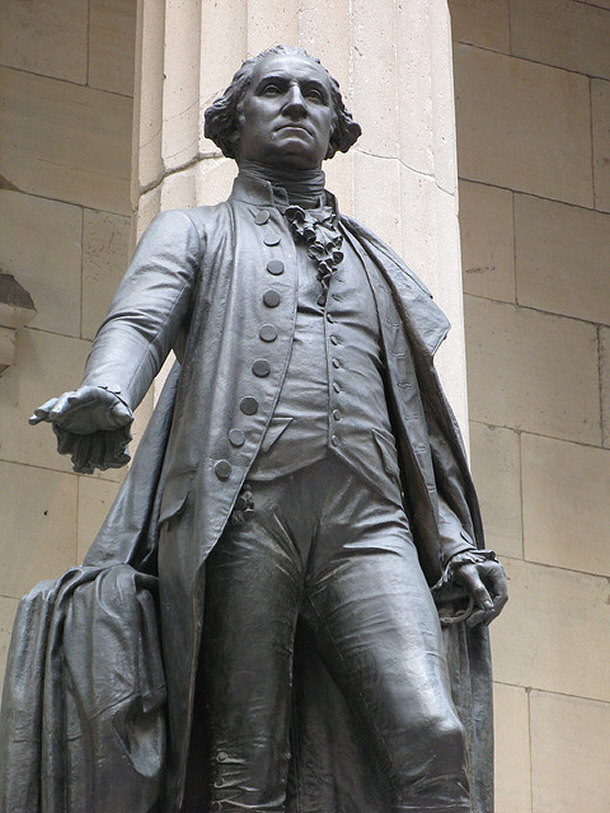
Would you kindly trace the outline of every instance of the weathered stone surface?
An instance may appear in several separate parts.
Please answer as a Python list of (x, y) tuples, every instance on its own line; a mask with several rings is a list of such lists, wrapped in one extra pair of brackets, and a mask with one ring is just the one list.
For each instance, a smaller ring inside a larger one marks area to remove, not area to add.
[(5, 66), (83, 84), (87, 82), (87, 28), (88, 0), (38, 0), (34, 3), (21, 0), (5, 0), (2, 4), (2, 23), (0, 27), (0, 63)]
[(129, 260), (129, 248), (130, 218), (86, 209), (83, 218), (83, 321), (82, 334), (84, 338), (93, 338), (108, 309), (112, 297), (127, 267)]
[(82, 213), (79, 207), (16, 192), (0, 190), (0, 253), (2, 270), (11, 273), (31, 293), (37, 312), (33, 324), (37, 328), (73, 336), (80, 335), (81, 241), (81, 225)]
[[(610, 796), (610, 773), (608, 769), (608, 732), (610, 728), (610, 704), (572, 697), (533, 691), (530, 697), (531, 710), (533, 813), (574, 813), (579, 810), (588, 813), (606, 813)], [(563, 668), (571, 668), (569, 659)]]
[(531, 813), (531, 785), (528, 700), (525, 689), (496, 683), (494, 687), (494, 721), (496, 762), (495, 769), (496, 794), (495, 813)]
[[(0, 594), (18, 598), (41, 580), (58, 576), (75, 563), (76, 551), (76, 516), (77, 482), (75, 476), (14, 463), (0, 462), (0, 475), (3, 485), (0, 491), (0, 514), (3, 519), (0, 529), (0, 558), (2, 565), (0, 572)], [(27, 548), (27, 556), (22, 555)]]
[(129, 213), (130, 148), (132, 101), (123, 96), (0, 67), (0, 82), (3, 94), (3, 106), (0, 113), (0, 174), (21, 191), (119, 213)]
[(609, 587), (607, 578), (505, 558), (503, 562), (509, 578), (510, 601), (492, 628), (492, 644), (495, 679), (500, 682), (606, 701), (610, 700), (610, 671), (607, 667), (610, 657), (610, 637), (608, 631), (610, 620)]
[(473, 420), (591, 444), (599, 444), (601, 440), (597, 338), (595, 327), (572, 319), (548, 315), (502, 303), (466, 296), (466, 338), (467, 346), (470, 416)]
[(608, 530), (610, 526), (610, 450), (578, 445), (541, 437), (524, 435), (522, 439), (523, 471), (523, 503), (525, 546), (525, 557), (530, 560), (610, 576), (610, 547), (608, 543)]
[(610, 78), (610, 16), (605, 10), (588, 4), (575, 2), (557, 2), (553, 0), (511, 0), (511, 13), (510, 24), (512, 53), (516, 56), (527, 58), (590, 75)]
[(509, 34), (509, 0), (449, 0), (449, 6), (451, 14), (454, 41), (466, 43), (506, 53), (510, 53)]
[(600, 393), (601, 399), (603, 446), (610, 447), (610, 328), (602, 327), (599, 332), (600, 338), (600, 365), (601, 387)]
[(519, 435), (513, 431), (471, 422), (470, 429), (472, 471), (482, 509), (487, 545), (499, 554), (518, 558), (522, 558), (523, 548), (521, 514), (520, 506), (521, 500), (520, 460)]
[(594, 160), (594, 170), (595, 204), (597, 208), (606, 212), (610, 212), (610, 82), (601, 80), (592, 80), (591, 85), (592, 117)]
[(89, 9), (89, 77), (88, 84), (93, 87), (133, 96), (135, 35), (136, 31), (136, 0), (90, 0)]
[(464, 45), (455, 46), (455, 67), (459, 160), (459, 169), (461, 177), (587, 206), (593, 206), (589, 88), (587, 77)]
[(23, 328), (17, 336), (15, 366), (5, 372), (2, 378), (2, 397), (0, 401), (0, 426), (4, 427), (0, 439), (0, 459), (22, 462), (63, 471), (72, 471), (68, 457), (57, 455), (55, 435), (49, 426), (30, 427), (27, 421), (35, 408), (52, 397), (60, 395), (64, 390), (74, 389), (79, 383), (89, 346), (87, 342), (50, 333)]
[(513, 218), (513, 194), (509, 191), (461, 180), (459, 189), (460, 223), (464, 292), (503, 301), (514, 302), (515, 296)]
[(595, 322), (610, 322), (610, 277), (608, 261), (610, 254), (610, 215), (523, 195), (515, 195), (515, 251), (517, 294), (519, 304)]

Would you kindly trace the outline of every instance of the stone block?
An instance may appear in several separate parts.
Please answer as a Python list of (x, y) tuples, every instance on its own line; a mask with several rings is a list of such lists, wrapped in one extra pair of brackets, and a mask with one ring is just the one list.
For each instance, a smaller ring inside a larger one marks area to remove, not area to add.
[(299, 4), (299, 43), (310, 53), (320, 59), (322, 63), (339, 82), (346, 106), (351, 110), (350, 69), (350, 8), (351, 4), (350, 0), (333, 0), (331, 14), (328, 5), (319, 3), (318, 0), (302, 0)]
[(19, 600), (12, 598), (0, 596), (0, 685), (4, 680), (5, 669), (12, 628)]
[(608, 631), (610, 619), (609, 587), (607, 578), (505, 558), (503, 562), (507, 573), (510, 599), (502, 614), (491, 626), (492, 649), (495, 679), (500, 682), (548, 691), (606, 701), (610, 700), (610, 671), (607, 667), (610, 657), (610, 637)]
[(587, 206), (593, 206), (589, 89), (589, 82), (586, 77), (458, 43), (455, 48), (455, 65), (459, 172), (461, 177)]
[(18, 598), (43, 579), (54, 578), (76, 563), (76, 526), (77, 480), (75, 476), (8, 462), (0, 462), (0, 472), (3, 485), (0, 495), (0, 514), (3, 518), (0, 534), (0, 557), (2, 564), (0, 575), (0, 594)]
[(79, 384), (90, 343), (80, 340), (25, 328), (17, 334), (15, 366), (5, 372), (2, 378), (2, 397), (0, 401), (0, 425), (4, 429), (0, 438), (0, 458), (67, 472), (71, 471), (70, 458), (56, 454), (56, 438), (49, 425), (28, 426), (28, 418), (36, 407), (67, 390), (73, 389)]
[(0, 174), (21, 191), (119, 213), (130, 213), (129, 194), (132, 101), (123, 96), (0, 67), (0, 83), (3, 89), (3, 104), (0, 123)]
[(600, 365), (601, 387), (601, 401), (603, 441), (603, 446), (610, 447), (610, 328), (603, 327), (599, 329), (600, 341)]
[(591, 85), (592, 115), (593, 148), (594, 154), (594, 171), (595, 207), (606, 212), (610, 211), (610, 82), (601, 80), (592, 80)]
[(496, 796), (495, 813), (531, 813), (531, 788), (528, 699), (525, 689), (495, 683), (494, 688), (495, 774), (495, 790)]
[(515, 254), (517, 293), (518, 304), (594, 322), (610, 322), (610, 276), (608, 262), (610, 254), (610, 215), (524, 195), (515, 195)]
[(132, 200), (137, 201), (140, 190), (148, 187), (161, 178), (163, 171), (163, 164), (161, 152), (163, 124), (164, 44), (165, 0), (143, 0), (138, 5), (137, 32), (135, 67), (137, 85), (134, 96), (134, 147), (132, 181)]
[[(355, 116), (363, 128), (363, 133), (358, 142), (358, 149), (369, 154), (388, 158), (397, 156), (398, 129), (397, 70), (394, 44), (396, 32), (394, 4), (391, 0), (379, 0), (373, 4), (366, 0), (352, 0), (352, 19), (358, 23), (353, 25), (351, 34), (352, 62), (352, 81), (351, 100)], [(383, 19), (383, 25), (378, 24)]]
[(196, 173), (195, 184), (197, 205), (213, 205), (224, 200), (230, 195), (234, 180), (237, 174), (237, 166), (233, 160), (222, 157), (218, 158), (211, 158), (200, 161), (196, 166)]
[(461, 240), (464, 292), (503, 301), (514, 302), (515, 296), (513, 218), (513, 197), (510, 191), (473, 183), (461, 180), (459, 188)]
[(572, 813), (582, 811), (588, 813), (606, 813), (610, 796), (610, 773), (608, 769), (608, 732), (610, 728), (610, 704), (583, 699), (533, 691), (530, 698), (531, 710), (533, 813)]
[(521, 509), (520, 453), (519, 442), (519, 435), (513, 431), (471, 422), (470, 430), (472, 470), (482, 510), (487, 546), (493, 549), (499, 554), (521, 559), (523, 552)]
[[(369, 227), (395, 250), (399, 252), (401, 240), (400, 227), (402, 197), (406, 193), (401, 183), (401, 168), (397, 160), (375, 157), (361, 152), (359, 148), (354, 148), (354, 203), (355, 217)], [(423, 179), (425, 183), (429, 179)]]
[(37, 328), (78, 337), (80, 330), (81, 247), (81, 225), (82, 213), (79, 207), (0, 189), (0, 261), (3, 271), (13, 274), (17, 280), (32, 296), (37, 312), (31, 325)]
[(509, 0), (449, 0), (449, 6), (452, 20), (453, 38), (455, 42), (461, 42), (510, 54), (509, 29)]
[(2, 24), (0, 28), (0, 64), (9, 67), (83, 84), (87, 82), (87, 42), (88, 0), (38, 0), (34, 3), (17, 0), (5, 0), (2, 4)]
[(201, 0), (188, 3), (177, 0), (168, 0), (165, 5), (165, 23), (162, 145), (163, 162), (166, 170), (173, 170), (183, 166), (197, 156), (200, 134), (200, 114), (199, 79), (201, 52)]
[[(200, 65), (200, 90), (202, 112), (228, 85), (243, 59), (255, 53), (248, 53), (247, 39), (248, 35), (248, 6), (241, 0), (226, 0), (222, 3), (204, 2), (202, 13), (206, 22), (201, 27), (201, 49), (202, 57)], [(213, 142), (202, 139), (203, 148), (207, 152), (217, 149)], [(263, 47), (269, 47), (271, 41)]]
[(136, 0), (91, 0), (89, 11), (89, 77), (88, 84), (92, 87), (133, 96), (136, 22)]
[(579, 445), (536, 436), (522, 435), (523, 498), (525, 559), (610, 576), (610, 548), (608, 544), (608, 531), (610, 527), (610, 450)]
[(84, 558), (112, 504), (119, 488), (119, 484), (85, 476), (79, 476), (78, 502), (77, 543), (77, 560), (80, 564)]
[(589, 4), (574, 2), (558, 2), (554, 0), (510, 0), (510, 26), (512, 54), (589, 75), (610, 78), (610, 17), (605, 10)]
[(129, 248), (130, 218), (91, 210), (85, 210), (83, 224), (83, 325), (82, 330), (84, 338), (93, 338), (107, 311), (113, 295), (126, 270), (129, 260)]
[(164, 178), (161, 184), (161, 210), (171, 209), (185, 207), (192, 207), (197, 205), (197, 188), (196, 183), (197, 167), (193, 165), (187, 168), (168, 175)]
[(276, 43), (299, 43), (299, 3), (295, 0), (285, 0), (281, 3), (277, 3), (276, 0), (257, 0), (257, 3), (247, 3), (247, 56), (253, 56)]
[(466, 340), (471, 420), (592, 444), (599, 444), (601, 438), (596, 327), (567, 318), (548, 315), (502, 303), (466, 296)]

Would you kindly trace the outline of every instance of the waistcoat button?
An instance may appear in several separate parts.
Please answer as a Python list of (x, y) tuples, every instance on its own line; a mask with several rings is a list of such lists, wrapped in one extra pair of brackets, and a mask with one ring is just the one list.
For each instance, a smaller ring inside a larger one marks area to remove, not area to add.
[(331, 438), (331, 442), (333, 446), (337, 447), (339, 444), (339, 439), (337, 435), (332, 435)]
[(257, 359), (254, 363), (252, 367), (252, 371), (256, 377), (265, 377), (270, 374), (271, 368), (269, 361), (266, 359)]
[(232, 428), (228, 434), (229, 440), (232, 445), (236, 447), (241, 447), (245, 442), (245, 434), (242, 430), (237, 428)]
[(268, 272), (274, 275), (280, 275), (284, 272), (285, 268), (284, 264), (281, 260), (273, 259), (268, 262), (267, 267)]
[(264, 292), (263, 297), (263, 301), (266, 306), (271, 308), (276, 307), (280, 304), (281, 298), (279, 292), (273, 289), (269, 289)]
[(257, 413), (259, 404), (255, 397), (246, 396), (241, 400), (240, 404), (240, 408), (243, 413), (247, 415), (252, 415)]
[(219, 479), (224, 480), (228, 479), (230, 475), (232, 470), (232, 465), (225, 459), (217, 461), (214, 467), (215, 474)]
[(277, 330), (274, 325), (270, 324), (264, 324), (260, 329), (259, 336), (262, 341), (269, 342), (273, 342), (277, 337)]

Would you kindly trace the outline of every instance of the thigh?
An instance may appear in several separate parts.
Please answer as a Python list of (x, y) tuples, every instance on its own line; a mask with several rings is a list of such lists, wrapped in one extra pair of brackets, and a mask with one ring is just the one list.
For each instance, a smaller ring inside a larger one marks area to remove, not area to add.
[(351, 539), (348, 548), (340, 556), (335, 553), (331, 564), (307, 593), (307, 621), (313, 628), (324, 662), (350, 704), (361, 717), (380, 748), (380, 755), (390, 769), (399, 762), (402, 771), (418, 774), (428, 749), (425, 744), (432, 723), (445, 715), (454, 716), (437, 612), (405, 523), (387, 521), (380, 524), (377, 536), (373, 527), (368, 528), (365, 539)]

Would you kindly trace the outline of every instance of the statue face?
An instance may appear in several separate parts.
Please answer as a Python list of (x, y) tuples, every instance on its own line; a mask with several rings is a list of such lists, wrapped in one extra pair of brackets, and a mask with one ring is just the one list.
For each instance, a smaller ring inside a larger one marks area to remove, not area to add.
[(249, 86), (239, 106), (237, 161), (251, 160), (281, 169), (314, 169), (319, 167), (327, 152), (334, 119), (334, 113), (329, 81), (325, 70), (315, 62), (300, 56), (274, 54), (264, 58), (255, 66)]

